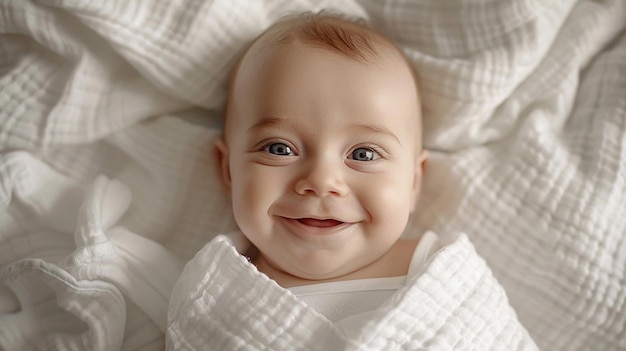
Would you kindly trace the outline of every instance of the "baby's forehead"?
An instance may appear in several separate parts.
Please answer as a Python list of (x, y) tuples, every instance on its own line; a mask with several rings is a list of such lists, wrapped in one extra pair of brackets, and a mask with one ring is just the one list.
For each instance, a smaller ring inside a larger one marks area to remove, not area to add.
[(313, 14), (309, 16), (301, 16), (279, 22), (275, 24), (259, 36), (246, 51), (245, 56), (256, 49), (277, 50), (291, 44), (298, 43), (308, 47), (318, 49), (345, 56), (359, 62), (372, 64), (378, 61), (393, 58), (400, 58), (408, 64), (402, 52), (391, 39), (385, 36), (360, 22), (333, 16), (321, 16)]
[[(293, 30), (293, 25), (280, 23), (266, 31), (251, 44), (239, 61), (231, 77), (229, 95), (233, 95), (235, 86), (242, 84), (247, 84), (262, 71), (277, 61), (283, 64), (295, 60), (299, 60), (301, 56), (287, 54), (296, 51), (301, 52), (309, 50), (329, 54), (316, 56), (320, 61), (335, 56), (346, 58), (346, 62), (352, 62), (356, 65), (363, 65), (374, 71), (387, 72), (383, 74), (399, 74), (411, 80), (417, 90), (417, 81), (413, 68), (400, 49), (387, 39), (369, 28), (341, 22), (343, 23), (332, 23), (332, 27), (324, 27), (316, 28), (312, 34), (299, 27), (300, 32)], [(348, 28), (348, 32), (343, 32), (344, 26)]]
[[(318, 61), (337, 55), (345, 57), (356, 65), (364, 65), (387, 77), (403, 76), (402, 81), (412, 86), (404, 91), (413, 91), (418, 107), (420, 102), (417, 81), (413, 68), (401, 50), (390, 39), (363, 25), (332, 18), (319, 22), (301, 24), (297, 18), (292, 20), (278, 23), (271, 27), (262, 34), (245, 50), (231, 76), (226, 113), (227, 122), (237, 115), (238, 105), (247, 103), (247, 97), (240, 93), (259, 82), (260, 75), (266, 77), (261, 80), (273, 79), (266, 75), (282, 71), (283, 64), (289, 65), (290, 60), (299, 60), (302, 56), (287, 54), (300, 50), (314, 50), (328, 53), (329, 55), (314, 55)], [(416, 119), (421, 126), (421, 113), (417, 112)], [(232, 127), (232, 123), (225, 123)]]

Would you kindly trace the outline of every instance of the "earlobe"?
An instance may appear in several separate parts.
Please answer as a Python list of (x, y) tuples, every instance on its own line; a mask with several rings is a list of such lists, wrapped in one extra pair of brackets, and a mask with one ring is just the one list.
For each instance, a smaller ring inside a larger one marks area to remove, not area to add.
[(412, 192), (411, 207), (410, 212), (414, 211), (418, 201), (421, 189), (422, 179), (423, 174), (427, 168), (429, 155), (428, 151), (422, 150), (417, 156), (415, 162), (414, 176)]
[(222, 136), (214, 141), (214, 152), (216, 163), (216, 167), (219, 172), (222, 183), (226, 189), (228, 194), (230, 195), (231, 187), (231, 178), (229, 166), (229, 158), (227, 146)]

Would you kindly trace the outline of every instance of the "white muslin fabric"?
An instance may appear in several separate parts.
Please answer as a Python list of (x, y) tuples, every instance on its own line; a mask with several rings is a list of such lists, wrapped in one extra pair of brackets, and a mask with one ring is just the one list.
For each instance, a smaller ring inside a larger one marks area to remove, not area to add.
[(351, 320), (334, 323), (259, 271), (240, 254), (248, 246), (240, 233), (217, 237), (188, 262), (175, 287), (170, 302), (166, 343), (168, 350), (195, 350), (200, 349), (223, 350), (330, 350), (414, 350), (425, 349), (448, 350), (537, 350), (536, 346), (508, 304), (506, 294), (494, 278), (483, 260), (477, 254), (464, 234), (449, 239), (450, 243), (436, 255), (421, 274), (415, 275), (379, 307)]

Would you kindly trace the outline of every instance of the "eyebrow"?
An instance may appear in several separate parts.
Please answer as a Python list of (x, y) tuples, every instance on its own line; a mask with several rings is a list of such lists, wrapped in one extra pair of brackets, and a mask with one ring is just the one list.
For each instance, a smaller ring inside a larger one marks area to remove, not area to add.
[(260, 121), (247, 129), (246, 133), (248, 134), (260, 130), (268, 128), (272, 128), (287, 129), (292, 130), (296, 128), (296, 124), (286, 119), (275, 117), (268, 117), (264, 118)]
[(376, 134), (380, 134), (393, 138), (398, 144), (402, 144), (401, 143), (398, 137), (392, 132), (387, 128), (381, 125), (371, 124), (357, 124), (353, 126), (358, 129), (364, 130), (364, 131)]
[[(247, 129), (246, 133), (249, 134), (267, 128), (275, 128), (289, 130), (297, 129), (297, 124), (289, 120), (277, 117), (267, 117)], [(399, 144), (401, 143), (398, 137), (385, 126), (368, 123), (360, 123), (350, 126), (353, 128), (361, 130), (368, 133), (379, 134), (392, 138)]]

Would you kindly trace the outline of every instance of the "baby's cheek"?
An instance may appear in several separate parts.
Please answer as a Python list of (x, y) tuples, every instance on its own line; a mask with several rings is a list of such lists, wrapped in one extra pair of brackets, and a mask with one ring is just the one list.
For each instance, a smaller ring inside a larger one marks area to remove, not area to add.
[(233, 201), (239, 209), (239, 217), (238, 222), (257, 222), (250, 224), (254, 226), (263, 226), (269, 217), (268, 210), (271, 205), (280, 195), (281, 187), (279, 178), (273, 176), (267, 170), (257, 169), (254, 167), (247, 170), (239, 177), (238, 181), (237, 192), (233, 194)]
[(367, 202), (368, 210), (372, 215), (374, 222), (381, 223), (391, 231), (403, 230), (408, 220), (410, 209), (410, 189), (402, 183), (406, 182), (401, 179), (389, 179), (381, 182), (375, 191), (370, 191)]

